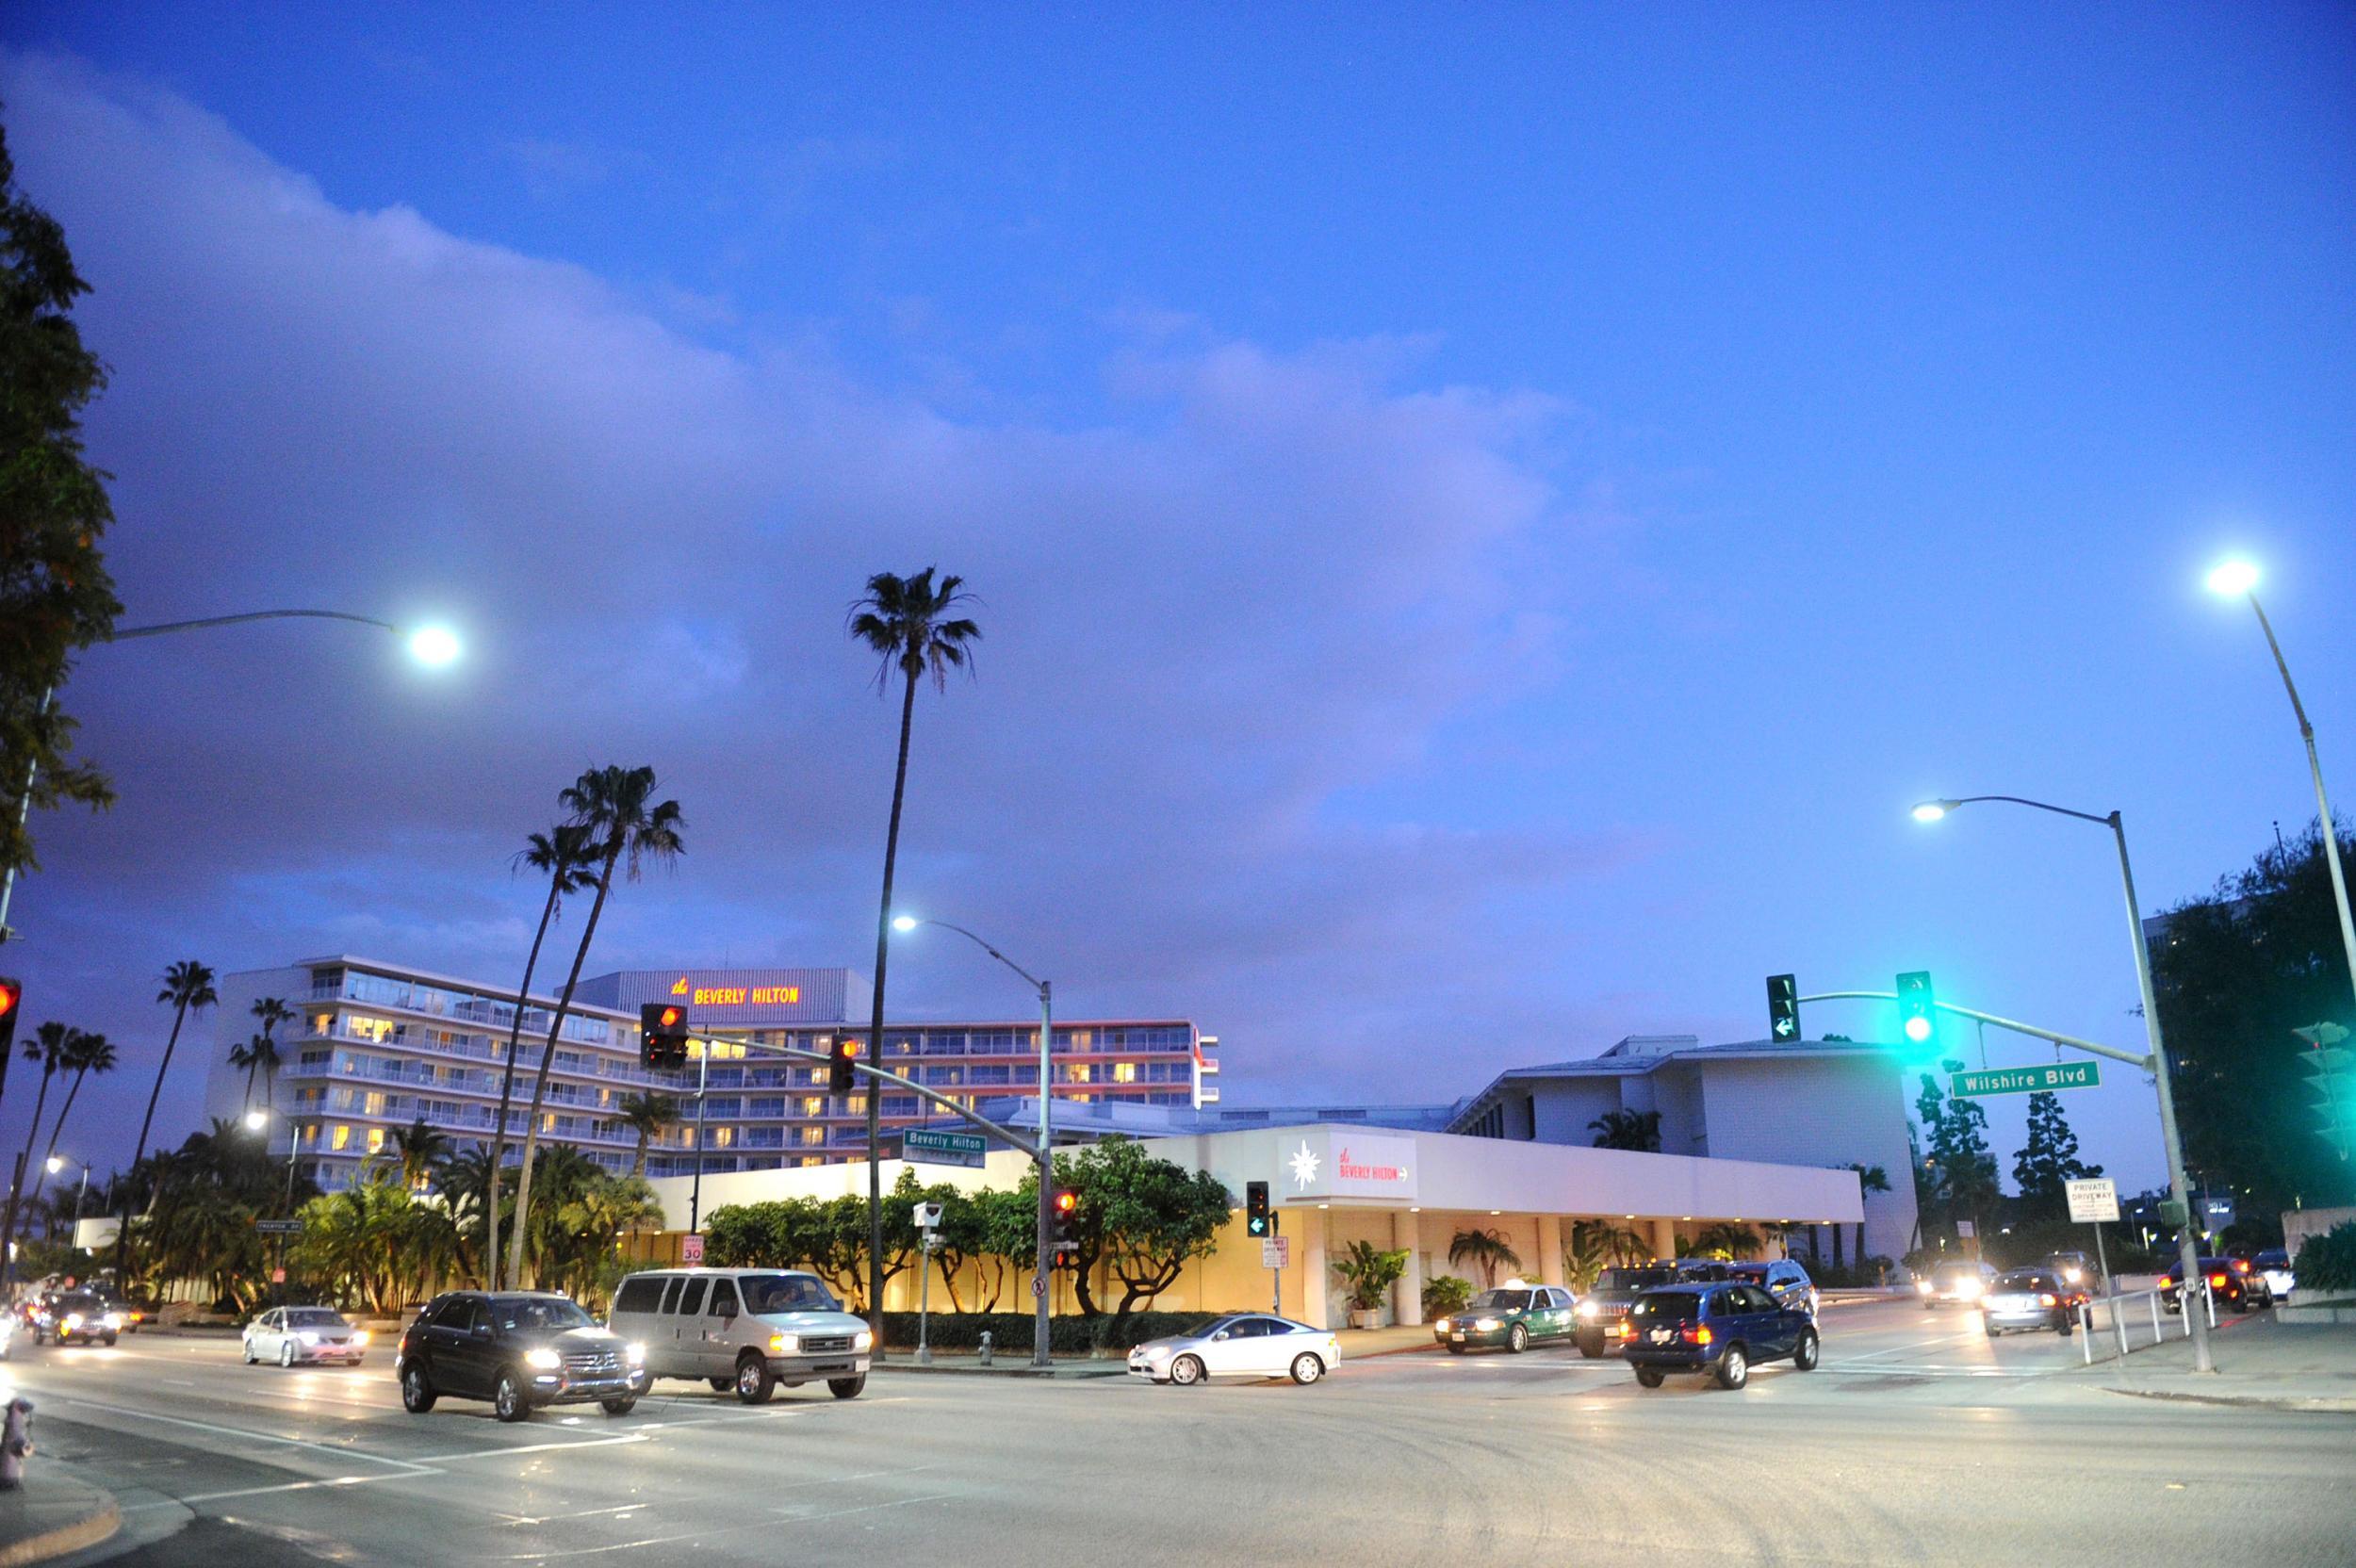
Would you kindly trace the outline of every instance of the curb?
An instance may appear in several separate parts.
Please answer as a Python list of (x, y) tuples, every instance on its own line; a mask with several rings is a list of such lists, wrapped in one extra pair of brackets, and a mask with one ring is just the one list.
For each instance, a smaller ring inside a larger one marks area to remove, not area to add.
[(870, 1364), (870, 1373), (911, 1373), (923, 1375), (1045, 1379), (1085, 1379), (1126, 1376), (1126, 1365), (1080, 1366), (1062, 1364), (1044, 1369), (1023, 1364), (987, 1367), (957, 1364), (919, 1364), (908, 1360)]
[(103, 1544), (118, 1532), (122, 1522), (119, 1505), (110, 1494), (97, 1492), (102, 1506), (82, 1518), (0, 1544), (0, 1568), (15, 1568), (49, 1561)]
[(2218, 1406), (2266, 1409), (2307, 1413), (2356, 1414), (2356, 1398), (2217, 1395), (2099, 1385), (2103, 1392), (2137, 1398)]

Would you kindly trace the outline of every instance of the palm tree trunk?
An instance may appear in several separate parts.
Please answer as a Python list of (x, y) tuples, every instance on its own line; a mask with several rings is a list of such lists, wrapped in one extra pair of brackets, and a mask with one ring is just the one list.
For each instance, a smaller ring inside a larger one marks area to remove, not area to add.
[(69, 1086), (69, 1093), (52, 1128), (42, 1162), (36, 1173), (32, 1195), (37, 1201), (44, 1186), (50, 1159), (55, 1156), (61, 1131), (72, 1109), (89, 1070), (84, 1068), (77, 1070)]
[[(143, 1118), (131, 1166), (126, 1169), (135, 1169), (143, 1156), (158, 1098), (175, 1049), (188, 1004), (184, 1001), (176, 1007), (174, 1021)], [(119, 1216), (115, 1265), (117, 1289), (127, 1289), (128, 1190), (127, 1185)]]
[(486, 1283), (490, 1289), (499, 1289), (499, 1192), (501, 1162), (505, 1146), (505, 1122), (512, 1102), (515, 1059), (532, 981), (545, 936), (556, 909), (564, 869), (561, 860), (551, 874), (549, 891), (519, 988), (505, 1059), (500, 1096), (492, 1143), (485, 1199), (486, 1247), (484, 1256)]
[(510, 1243), (507, 1280), (511, 1289), (520, 1281), (534, 1157), (537, 1152), (540, 1118), (554, 1052), (607, 896), (622, 847), (618, 834), (607, 856), (598, 882), (596, 896), (553, 1019), (535, 1078), (516, 1192), (516, 1211)]
[[(869, 1040), (869, 1065), (880, 1069), (883, 1045), (887, 966), (898, 835), (902, 818), (917, 670), (912, 664), (904, 670), (905, 686), (879, 913)], [(867, 1086), (865, 1124), (868, 1180), (868, 1305), (875, 1346), (881, 1347), (883, 1339), (881, 1191), (879, 1155), (880, 1082), (871, 1078)], [(1052, 1085), (1039, 1085), (1041, 1096), (1052, 1092)]]
[(646, 1164), (651, 1129), (640, 1128), (632, 1170), (632, 1179), (643, 1179)]
[(32, 1147), (38, 1136), (47, 1091), (55, 1070), (53, 1066), (45, 1066), (35, 1113), (23, 1153), (20, 1157), (15, 1177), (11, 1182), (6, 1207), (6, 1219), (0, 1219), (0, 1240), (12, 1246), (15, 1238), (25, 1165), (30, 1162)]

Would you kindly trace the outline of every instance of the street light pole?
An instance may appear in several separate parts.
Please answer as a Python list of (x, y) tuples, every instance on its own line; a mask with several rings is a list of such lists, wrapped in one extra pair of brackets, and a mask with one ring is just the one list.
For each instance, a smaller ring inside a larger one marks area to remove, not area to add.
[(2213, 590), (2245, 596), (2258, 619), (2290, 701), (2305, 749), (2317, 805), (2322, 850), (2331, 879), (2351, 988), (2356, 990), (2356, 915), (2351, 914), (2350, 898), (2339, 855), (2336, 830), (2320, 769), (2315, 733), (2271, 624), (2254, 592), (2257, 571), (2244, 563), (2228, 563), (2213, 571), (2207, 582)]
[(1053, 1264), (1053, 1181), (1051, 1111), (1053, 1084), (1053, 1021), (1052, 982), (1035, 977), (973, 932), (946, 921), (901, 916), (892, 923), (904, 932), (924, 924), (937, 925), (966, 937), (1036, 989), (1040, 1004), (1041, 1024), (1039, 1038), (1037, 1173), (1038, 1197), (1034, 1282), (1035, 1324), (1034, 1367), (1050, 1367), (1050, 1297)]
[(2157, 1095), (2163, 1147), (2173, 1200), (2183, 1212), (2177, 1238), (2183, 1282), (2180, 1298), (2192, 1339), (2196, 1372), (2212, 1373), (2216, 1370), (2204, 1314), (2193, 1306), (2193, 1282), (2201, 1277), (2191, 1201), (2173, 1096), (2171, 1065), (2165, 1047), (2150, 956), (2135, 891), (2121, 816), (2117, 810), (2099, 816), (2018, 796), (1986, 795), (1929, 802), (1914, 809), (1918, 821), (1936, 821), (1962, 805), (1983, 802), (2017, 804), (2105, 826), (2113, 835), (2117, 850)]

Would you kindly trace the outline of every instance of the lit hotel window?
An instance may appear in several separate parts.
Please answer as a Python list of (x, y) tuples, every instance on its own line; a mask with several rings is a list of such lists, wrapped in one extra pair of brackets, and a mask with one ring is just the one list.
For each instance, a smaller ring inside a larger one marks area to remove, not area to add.
[(384, 1129), (378, 1127), (372, 1127), (368, 1130), (367, 1138), (367, 1149), (371, 1155), (382, 1152), (384, 1140)]
[(803, 1106), (803, 1115), (810, 1117), (822, 1116), (825, 1111), (825, 1098), (818, 1095), (804, 1098)]
[(1068, 1081), (1076, 1084), (1084, 1084), (1090, 1081), (1091, 1070), (1089, 1064), (1073, 1064), (1068, 1070)]
[(332, 1128), (331, 1142), (331, 1150), (341, 1151), (348, 1147), (352, 1130), (348, 1124), (336, 1124)]
[(1112, 1078), (1115, 1083), (1126, 1084), (1137, 1082), (1137, 1064), (1130, 1062), (1121, 1062), (1112, 1065)]

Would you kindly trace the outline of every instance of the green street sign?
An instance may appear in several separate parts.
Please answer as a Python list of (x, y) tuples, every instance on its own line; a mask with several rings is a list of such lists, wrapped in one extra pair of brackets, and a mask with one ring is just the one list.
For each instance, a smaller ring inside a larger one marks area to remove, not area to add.
[(981, 1168), (989, 1146), (983, 1135), (908, 1128), (902, 1135), (902, 1155), (908, 1161)]
[(2088, 1060), (2026, 1068), (1952, 1072), (1950, 1092), (1956, 1097), (1981, 1097), (2005, 1094), (2044, 1092), (2099, 1086), (2098, 1063)]

